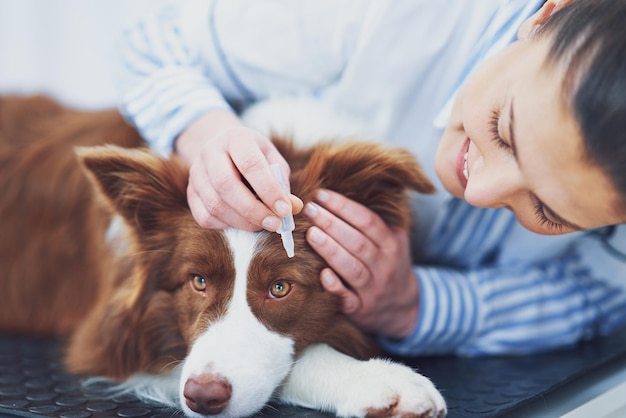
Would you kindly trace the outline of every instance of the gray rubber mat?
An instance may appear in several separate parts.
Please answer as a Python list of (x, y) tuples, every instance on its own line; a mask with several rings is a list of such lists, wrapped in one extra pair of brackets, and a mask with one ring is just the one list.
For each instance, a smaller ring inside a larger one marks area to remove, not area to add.
[[(450, 357), (431, 357), (416, 359), (399, 359), (417, 368), (425, 375), (432, 379), (445, 396), (449, 409), (449, 418), (462, 417), (494, 417), (511, 410), (533, 399), (626, 353), (626, 328), (612, 336), (581, 344), (573, 348), (541, 355), (514, 357), (501, 357), (474, 359)], [(59, 344), (55, 341), (0, 334), (0, 416), (16, 416), (29, 417), (52, 416), (69, 418), (94, 417), (144, 417), (159, 418), (182, 417), (181, 411), (143, 402), (131, 395), (111, 397), (106, 393), (107, 384), (82, 386), (80, 378), (65, 372), (60, 362)], [(329, 416), (318, 412), (272, 404), (259, 413), (258, 417), (298, 416), (315, 418)]]

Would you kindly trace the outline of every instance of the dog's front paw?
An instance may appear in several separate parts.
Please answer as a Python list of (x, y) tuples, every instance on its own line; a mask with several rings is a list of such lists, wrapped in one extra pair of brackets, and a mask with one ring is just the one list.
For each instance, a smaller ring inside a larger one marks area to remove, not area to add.
[(362, 361), (341, 353), (325, 344), (316, 344), (305, 349), (281, 388), (280, 395), (281, 401), (288, 404), (332, 412), (341, 417), (390, 417), (413, 418), (439, 418), (446, 415), (446, 406), (442, 396), (430, 380), (405, 365), (381, 359)]
[(349, 387), (344, 388), (347, 392), (345, 398), (346, 402), (338, 405), (337, 414), (342, 417), (384, 417), (425, 418), (444, 417), (447, 412), (445, 401), (430, 380), (408, 367), (404, 365), (380, 359), (373, 359), (363, 363), (355, 371)]

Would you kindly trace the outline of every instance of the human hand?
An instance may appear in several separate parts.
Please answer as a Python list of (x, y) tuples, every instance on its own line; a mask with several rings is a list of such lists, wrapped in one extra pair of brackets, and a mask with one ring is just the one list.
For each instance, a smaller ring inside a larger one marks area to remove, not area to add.
[(314, 224), (307, 232), (307, 242), (323, 257), (330, 267), (321, 271), (321, 281), (326, 290), (341, 296), (343, 310), (356, 325), (367, 331), (394, 338), (405, 338), (413, 329), (417, 319), (419, 300), (419, 290), (411, 262), (408, 232), (401, 229), (388, 227), (378, 215), (364, 206), (333, 191), (322, 190), (317, 194), (316, 203), (307, 203), (303, 212)]
[(274, 231), (280, 227), (280, 217), (299, 213), (302, 208), (302, 202), (296, 197), (283, 190), (280, 184), (270, 170), (270, 164), (279, 163), (288, 179), (289, 166), (270, 140), (256, 131), (243, 126), (235, 115), (229, 112), (218, 111), (209, 113), (194, 121), (179, 137), (176, 144), (178, 153), (191, 164), (187, 194), (188, 202), (194, 219), (203, 227), (208, 228), (222, 229), (230, 226), (247, 230), (255, 230), (264, 229)]

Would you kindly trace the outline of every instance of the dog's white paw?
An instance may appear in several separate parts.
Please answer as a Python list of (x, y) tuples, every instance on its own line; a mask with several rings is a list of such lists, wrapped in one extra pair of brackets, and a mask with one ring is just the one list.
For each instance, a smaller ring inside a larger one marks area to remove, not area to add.
[(332, 412), (341, 417), (388, 417), (411, 418), (439, 418), (445, 416), (447, 411), (444, 399), (430, 380), (405, 365), (382, 359), (358, 360), (341, 353), (325, 344), (318, 344), (306, 348), (302, 353), (280, 391), (280, 400), (285, 403)]
[(445, 401), (430, 380), (404, 365), (380, 359), (373, 359), (361, 364), (353, 370), (354, 374), (349, 385), (345, 389), (345, 402), (337, 405), (337, 415), (344, 417), (384, 417), (425, 418), (444, 417), (447, 412)]

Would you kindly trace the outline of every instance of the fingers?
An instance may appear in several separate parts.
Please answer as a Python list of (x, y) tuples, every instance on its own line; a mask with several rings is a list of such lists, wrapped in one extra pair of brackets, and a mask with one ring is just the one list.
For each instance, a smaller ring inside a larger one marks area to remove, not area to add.
[[(372, 211), (364, 206), (335, 192), (323, 190), (318, 193), (318, 199), (324, 206), (311, 202), (305, 206), (304, 211), (314, 225), (318, 227), (331, 237), (340, 246), (356, 257), (362, 260), (372, 260), (379, 251), (377, 243), (387, 241), (391, 232), (384, 221)], [(336, 249), (314, 248), (326, 252)], [(342, 272), (338, 273), (343, 276)]]
[[(247, 230), (257, 230), (261, 228), (273, 229), (279, 227), (280, 221), (266, 206), (262, 204), (246, 186), (241, 182), (240, 175), (233, 169), (232, 164), (213, 161), (210, 166), (214, 168), (214, 177), (210, 177), (205, 165), (201, 163), (195, 164), (190, 168), (190, 177), (188, 189), (188, 201), (195, 219), (202, 226), (208, 228), (224, 228), (230, 226)], [(234, 201), (239, 203), (234, 205), (230, 202)], [(258, 213), (256, 217), (251, 215)]]
[[(210, 213), (207, 206), (197, 193), (195, 189), (190, 184), (187, 190), (187, 197), (190, 209), (193, 216), (197, 223), (201, 226), (208, 229), (225, 229), (231, 226), (235, 226), (240, 229), (253, 231), (259, 229), (257, 225), (250, 223), (233, 211), (225, 207), (223, 214), (220, 213), (217, 218), (215, 215), (217, 210), (216, 206), (213, 207), (214, 211)], [(218, 201), (216, 197), (215, 199), (209, 201)]]
[[(331, 213), (343, 220), (347, 224), (351, 225), (353, 230), (365, 235), (372, 243), (380, 242), (388, 237), (389, 233), (389, 229), (383, 220), (377, 214), (367, 207), (336, 192), (330, 190), (322, 189), (316, 194), (316, 201), (326, 209), (326, 214)], [(335, 230), (328, 229), (327, 232), (338, 239), (342, 244), (350, 244), (340, 235), (336, 234), (341, 231), (347, 232), (347, 228), (342, 228)], [(318, 222), (325, 222), (336, 228), (340, 228), (340, 224), (332, 224), (332, 220), (326, 216), (326, 220), (322, 217)], [(347, 240), (353, 239), (355, 235), (350, 235)], [(356, 248), (355, 251), (360, 252), (362, 248)], [(320, 213), (324, 216), (324, 211)]]
[(256, 132), (246, 128), (238, 128), (222, 134), (207, 145), (191, 166), (188, 193), (188, 200), (194, 218), (201, 226), (209, 228), (223, 228), (231, 226), (241, 229), (252, 230), (264, 229), (274, 231), (280, 227), (280, 218), (301, 211), (303, 206), (301, 200), (284, 190), (280, 182), (271, 172), (270, 164), (277, 163), (282, 166), (285, 178), (288, 178), (289, 167), (270, 140)]
[(375, 265), (380, 253), (377, 242), (385, 242), (389, 235), (389, 231), (385, 224), (375, 213), (361, 205), (335, 192), (323, 190), (318, 193), (318, 199), (324, 206), (311, 202), (307, 203), (304, 209), (304, 213), (311, 221), (313, 225), (307, 232), (307, 242), (328, 264), (334, 272), (344, 279), (349, 286), (358, 294), (373, 284), (372, 269)]
[(395, 241), (389, 228), (373, 211), (335, 192), (322, 190), (318, 195), (318, 199), (324, 206), (311, 202), (307, 203), (303, 211), (313, 224), (307, 231), (307, 243), (326, 261), (330, 268), (321, 273), (324, 287), (342, 297), (345, 312), (349, 314), (361, 309), (364, 302), (361, 295), (370, 295), (378, 293), (368, 290), (377, 285), (375, 275), (386, 260), (379, 259), (387, 255), (378, 245), (393, 247)]
[(290, 193), (289, 198), (291, 202), (292, 210), (293, 215), (296, 215), (300, 213), (303, 209), (304, 205), (302, 200), (296, 196)]
[[(256, 142), (246, 147), (238, 145), (230, 147), (228, 152), (236, 169), (250, 185), (260, 200), (270, 209), (264, 213), (261, 219), (270, 216), (270, 211), (282, 218), (292, 213), (291, 202), (288, 194), (289, 190), (285, 190), (281, 187), (280, 180), (275, 177), (270, 168), (268, 157), (272, 157), (280, 159), (276, 162), (281, 165), (285, 182), (288, 186), (289, 171), (287, 164), (280, 155), (274, 152), (275, 148), (267, 144), (265, 138), (253, 138)], [(230, 194), (228, 189), (219, 190), (229, 205), (236, 206), (236, 202), (229, 201)], [(257, 217), (262, 215), (257, 213), (255, 209), (254, 213)], [(224, 186), (230, 187), (229, 183)]]
[(326, 290), (341, 297), (342, 305), (342, 311), (345, 313), (350, 314), (358, 311), (361, 306), (361, 301), (357, 295), (346, 287), (338, 276), (330, 269), (328, 268), (322, 270), (320, 277), (323, 285)]
[(331, 268), (340, 276), (348, 279), (348, 284), (356, 288), (367, 286), (371, 279), (371, 273), (366, 264), (331, 237), (317, 227), (313, 226), (307, 232), (307, 240), (316, 252), (323, 257)]
[(341, 298), (342, 309), (356, 325), (367, 331), (402, 339), (412, 330), (418, 313), (419, 291), (410, 256), (410, 244), (408, 232), (400, 228), (388, 227), (376, 213), (360, 204), (334, 192), (324, 190), (319, 193), (315, 203), (307, 203), (303, 211), (313, 224), (307, 231), (307, 242), (326, 262), (330, 268), (323, 269), (320, 278), (325, 289)]

